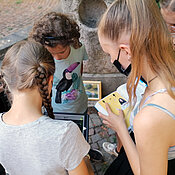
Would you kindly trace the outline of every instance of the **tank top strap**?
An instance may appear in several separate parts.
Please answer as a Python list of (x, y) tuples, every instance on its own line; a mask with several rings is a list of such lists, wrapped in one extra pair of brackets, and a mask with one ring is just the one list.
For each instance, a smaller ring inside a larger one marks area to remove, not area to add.
[[(143, 107), (145, 103), (153, 96), (159, 93), (162, 93), (167, 92), (167, 89), (163, 88), (165, 89), (161, 89), (148, 96), (145, 100), (143, 104)], [(171, 91), (175, 91), (175, 87), (170, 88), (173, 90)]]
[(147, 97), (144, 102), (143, 105), (143, 107), (145, 103), (153, 96), (159, 93), (163, 93), (167, 91), (166, 89), (161, 89), (157, 91)]
[(161, 110), (166, 113), (170, 116), (175, 120), (175, 115), (165, 108), (159, 105), (151, 103), (149, 103), (147, 104), (143, 106), (142, 105), (142, 109), (147, 106), (152, 106), (156, 108)]

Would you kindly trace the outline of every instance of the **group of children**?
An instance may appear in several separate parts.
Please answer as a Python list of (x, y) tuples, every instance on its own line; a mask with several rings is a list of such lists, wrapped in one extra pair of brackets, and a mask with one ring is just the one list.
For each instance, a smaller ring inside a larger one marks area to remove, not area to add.
[[(2, 96), (12, 102), (11, 108), (7, 107), (0, 115), (0, 162), (3, 166), (8, 174), (13, 175), (28, 175), (35, 174), (39, 175), (54, 174), (86, 175), (90, 174), (94, 174), (89, 161), (89, 153), (91, 157), (93, 151), (85, 140), (77, 125), (70, 121), (66, 121), (54, 120), (54, 112), (67, 113), (79, 113), (83, 114), (87, 112), (87, 98), (82, 81), (83, 63), (88, 57), (85, 48), (79, 40), (80, 36), (79, 28), (75, 21), (60, 13), (51, 12), (47, 14), (35, 23), (29, 36), (28, 40), (17, 43), (8, 50), (2, 62), (1, 71), (0, 75), (2, 79), (0, 93), (4, 93), (2, 88), (6, 86), (11, 93), (12, 97)], [(175, 85), (175, 55), (171, 38), (155, 1), (151, 0), (116, 0), (107, 10), (104, 14), (99, 24), (98, 31), (99, 40), (103, 50), (111, 55), (111, 60), (122, 73), (129, 75), (127, 85), (127, 91), (128, 97), (133, 109), (134, 117), (131, 123), (133, 133), (129, 134), (124, 121), (122, 110), (118, 116), (112, 113), (108, 105), (106, 105), (109, 116), (99, 114), (103, 119), (104, 124), (116, 131), (120, 146), (118, 146), (119, 156), (109, 169), (106, 171), (106, 175), (119, 174), (154, 174), (164, 175), (168, 173), (170, 175), (174, 173), (175, 161), (175, 118), (175, 95), (174, 91)], [(139, 105), (135, 108), (137, 89), (140, 79), (143, 79), (147, 86)], [(42, 114), (42, 106), (44, 106), (48, 116)], [(163, 0), (161, 4), (163, 11), (166, 4)], [(167, 0), (170, 4), (175, 3), (173, 0)], [(167, 22), (169, 26), (173, 26), (171, 22)], [(136, 138), (136, 144), (132, 141)], [(120, 151), (121, 145), (124, 145)]]
[[(9, 174), (46, 174), (49, 168), (44, 167), (44, 165), (50, 166), (49, 161), (46, 163), (47, 156), (53, 154), (57, 160), (51, 160), (55, 163), (49, 173), (54, 174), (63, 174), (63, 167), (71, 174), (77, 174), (80, 172), (88, 173), (83, 158), (87, 155), (93, 160), (98, 161), (102, 160), (102, 153), (97, 150), (90, 149), (88, 144), (83, 137), (76, 125), (71, 122), (54, 121), (45, 116), (41, 112), (42, 103), (43, 104), (49, 117), (54, 119), (54, 112), (65, 113), (76, 113), (83, 114), (87, 113), (87, 98), (83, 84), (82, 78), (83, 66), (83, 60), (87, 60), (88, 58), (85, 48), (79, 40), (80, 34), (78, 25), (64, 14), (54, 12), (50, 12), (35, 23), (27, 41), (25, 41), (15, 44), (6, 54), (3, 60), (1, 68), (1, 75), (3, 79), (3, 85), (7, 84), (10, 91), (13, 96), (11, 109), (6, 113), (1, 116), (2, 124), (6, 123), (7, 125), (11, 124), (17, 126), (10, 131), (16, 135), (15, 136), (10, 135), (10, 138), (6, 138), (10, 144), (10, 142), (15, 143), (16, 136), (22, 134), (27, 140), (23, 139), (21, 144), (16, 145), (15, 152), (13, 151), (5, 144), (1, 150), (3, 151), (0, 157), (8, 150), (12, 157), (18, 157), (19, 162), (18, 163), (22, 165), (21, 161), (25, 158), (16, 156), (19, 147), (22, 147), (23, 143), (27, 142), (30, 146), (26, 152), (26, 156), (30, 159), (31, 163), (26, 161), (23, 165), (24, 170), (21, 167), (15, 168), (16, 163), (10, 162), (9, 158), (6, 155), (6, 160), (2, 160), (1, 163)], [(33, 123), (29, 125), (36, 125), (35, 130), (32, 134), (24, 131), (31, 130), (28, 127), (28, 122)], [(42, 158), (41, 169), (37, 165), (39, 153)], [(38, 150), (36, 151), (32, 149), (36, 144), (43, 149), (42, 151)], [(50, 150), (50, 146), (54, 147), (55, 153), (50, 153), (45, 150)], [(31, 167), (35, 165), (36, 168), (26, 169), (27, 162)], [(36, 160), (34, 156), (33, 158), (36, 162), (32, 160), (32, 155), (36, 154)], [(25, 130), (21, 133), (21, 124)], [(44, 138), (50, 138), (51, 140), (44, 141)], [(9, 109), (4, 109), (0, 112), (5, 112)], [(20, 133), (16, 132), (19, 128)], [(40, 130), (39, 134), (36, 130)], [(10, 116), (13, 112), (13, 117)], [(56, 156), (58, 152), (60, 155)], [(72, 169), (77, 168), (76, 171)], [(13, 170), (9, 169), (10, 166)], [(39, 91), (39, 93), (34, 90)]]

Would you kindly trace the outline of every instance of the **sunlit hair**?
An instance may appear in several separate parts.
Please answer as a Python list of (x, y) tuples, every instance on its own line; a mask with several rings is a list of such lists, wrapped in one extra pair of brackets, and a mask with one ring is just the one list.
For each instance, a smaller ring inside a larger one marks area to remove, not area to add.
[(129, 96), (131, 102), (136, 96), (136, 88), (140, 79), (142, 70), (143, 61), (146, 55), (148, 64), (153, 72), (159, 76), (162, 80), (167, 89), (168, 93), (175, 99), (175, 95), (172, 90), (172, 87), (175, 87), (175, 54), (173, 50), (173, 46), (170, 34), (164, 21), (160, 13), (158, 6), (154, 0), (116, 0), (107, 10), (100, 21), (98, 29), (101, 34), (108, 39), (114, 42), (117, 42), (121, 35), (125, 32), (131, 32), (130, 43), (132, 68), (127, 84), (127, 88)]
[[(79, 40), (80, 36), (79, 27), (75, 21), (71, 19), (67, 16), (65, 14), (53, 12), (50, 12), (37, 21), (35, 23), (30, 34), (29, 33), (29, 38), (32, 38), (43, 45), (47, 45), (51, 47), (56, 47), (58, 44), (63, 46), (67, 46), (71, 45), (72, 46), (76, 49), (82, 46), (81, 42)], [(58, 39), (49, 39), (46, 37), (54, 37)], [(48, 43), (49, 41), (49, 45)]]
[(160, 0), (160, 4), (161, 8), (167, 9), (173, 12), (175, 12), (175, 0)]
[(52, 75), (53, 75), (55, 70), (55, 66), (53, 58), (51, 54), (40, 44), (33, 41), (23, 41), (18, 43), (17, 43), (10, 48), (5, 55), (5, 56), (2, 62), (1, 71), (1, 75), (12, 93), (12, 95), (14, 90), (22, 91), (26, 89), (31, 89), (38, 87), (38, 89), (42, 98), (43, 103), (47, 111), (49, 116), (54, 119), (53, 110), (51, 106), (51, 98), (48, 89), (48, 78)]

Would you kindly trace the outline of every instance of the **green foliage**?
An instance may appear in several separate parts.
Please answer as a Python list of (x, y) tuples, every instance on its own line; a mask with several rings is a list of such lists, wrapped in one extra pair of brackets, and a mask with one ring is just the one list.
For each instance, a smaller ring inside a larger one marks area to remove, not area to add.
[(20, 0), (16, 0), (15, 4), (16, 2), (16, 4), (20, 4), (24, 1)]

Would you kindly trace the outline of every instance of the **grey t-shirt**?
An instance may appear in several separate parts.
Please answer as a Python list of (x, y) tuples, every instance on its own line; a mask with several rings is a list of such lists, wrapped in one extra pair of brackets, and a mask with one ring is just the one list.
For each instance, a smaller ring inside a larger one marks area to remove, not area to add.
[(18, 126), (14, 126), (6, 124), (2, 121), (2, 114), (0, 114), (0, 162), (5, 168), (9, 175), (63, 175), (67, 174), (65, 170), (72, 170), (78, 166), (84, 157), (88, 152), (90, 148), (89, 144), (85, 140), (77, 125), (73, 122), (69, 121), (54, 120), (46, 116), (42, 116), (37, 120), (33, 122), (23, 125)]

